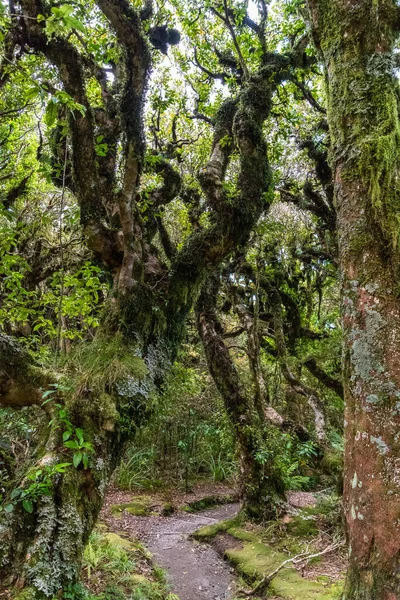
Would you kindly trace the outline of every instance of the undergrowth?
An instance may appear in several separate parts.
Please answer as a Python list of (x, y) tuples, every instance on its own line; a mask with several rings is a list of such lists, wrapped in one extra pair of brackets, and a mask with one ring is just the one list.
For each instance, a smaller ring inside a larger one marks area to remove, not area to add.
[(115, 534), (97, 530), (91, 536), (85, 550), (82, 572), (82, 586), (80, 595), (77, 591), (69, 596), (75, 600), (126, 600), (179, 600), (176, 595), (169, 592), (164, 573), (162, 569), (152, 563), (151, 556), (139, 542), (125, 539)]

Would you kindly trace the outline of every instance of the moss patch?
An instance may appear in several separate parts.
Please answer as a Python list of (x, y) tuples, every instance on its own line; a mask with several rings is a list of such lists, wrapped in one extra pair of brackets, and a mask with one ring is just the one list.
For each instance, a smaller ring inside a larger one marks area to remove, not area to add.
[(170, 502), (166, 502), (163, 506), (161, 510), (161, 514), (164, 516), (168, 516), (174, 513), (176, 509), (174, 505)]
[(307, 538), (314, 537), (318, 534), (318, 529), (317, 524), (315, 518), (312, 514), (306, 516), (303, 510), (301, 515), (291, 517), (286, 524), (286, 529), (289, 535), (297, 537)]
[[(195, 532), (192, 537), (200, 541), (215, 543), (216, 549), (226, 557), (244, 579), (250, 583), (255, 583), (273, 571), (290, 557), (304, 550), (303, 544), (318, 533), (318, 529), (315, 514), (308, 514), (316, 509), (306, 509), (306, 511), (292, 517), (286, 522), (268, 524), (265, 530), (249, 531), (242, 526), (240, 517), (212, 525), (203, 527)], [(329, 578), (319, 578), (315, 581), (303, 578), (289, 563), (287, 568), (282, 569), (271, 582), (269, 589), (269, 593), (284, 600), (336, 600), (340, 598), (342, 583), (331, 583)], [(222, 540), (227, 540), (226, 545), (221, 548)], [(235, 545), (232, 540), (240, 542)]]
[(93, 600), (106, 600), (110, 598), (117, 600), (146, 598), (148, 600), (172, 600), (163, 571), (152, 563), (150, 553), (135, 539), (128, 540), (113, 532), (105, 532), (103, 529), (92, 534), (85, 550), (81, 579), (86, 589), (82, 589), (82, 597), (87, 597)]
[(195, 531), (190, 537), (199, 541), (203, 542), (207, 542), (213, 539), (217, 534), (221, 532), (225, 532), (233, 528), (237, 522), (237, 518), (229, 520), (224, 521), (211, 525), (205, 526)]
[(140, 496), (136, 497), (133, 497), (129, 503), (112, 505), (111, 509), (111, 513), (116, 517), (121, 516), (124, 511), (125, 511), (132, 515), (137, 516), (145, 516), (149, 515), (152, 511), (153, 505), (152, 498), (145, 496)]
[(198, 512), (215, 506), (232, 503), (237, 499), (231, 495), (222, 496), (212, 495), (211, 496), (207, 496), (201, 499), (190, 502), (182, 509), (186, 512)]
[(112, 532), (108, 532), (102, 536), (104, 543), (121, 548), (125, 550), (133, 551), (135, 548), (134, 544), (128, 540)]

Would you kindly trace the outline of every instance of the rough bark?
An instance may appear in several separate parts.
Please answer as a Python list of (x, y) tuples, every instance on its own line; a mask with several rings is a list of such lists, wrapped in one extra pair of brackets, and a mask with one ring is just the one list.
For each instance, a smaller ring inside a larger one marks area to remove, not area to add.
[[(16, 487), (29, 492), (32, 481), (46, 484), (47, 490), (37, 496), (27, 496), (31, 503), (31, 511), (27, 511), (20, 501), (14, 501), (14, 511), (8, 514), (3, 511), (0, 523), (0, 584), (28, 590), (32, 598), (52, 597), (61, 591), (68, 592), (79, 578), (83, 550), (101, 509), (107, 484), (123, 453), (127, 439), (145, 416), (153, 379), (150, 369), (157, 369), (156, 361), (150, 359), (155, 353), (160, 363), (161, 349), (149, 349), (147, 362), (136, 356), (138, 346), (126, 346), (121, 340), (117, 357), (110, 354), (111, 369), (108, 375), (84, 373), (75, 383), (74, 393), (66, 396), (58, 390), (45, 407), (49, 420), (41, 436), (43, 441), (37, 451), (38, 459), (17, 483)], [(0, 364), (8, 366), (14, 385), (18, 391), (28, 375), (29, 388), (25, 384), (24, 395), (18, 399), (18, 405), (30, 405), (33, 393), (39, 404), (43, 402), (42, 393), (55, 380), (49, 375), (45, 378), (39, 368), (32, 366), (28, 358), (12, 340), (2, 335)], [(77, 427), (82, 433), (84, 440), (92, 446), (88, 452), (88, 466), (82, 462), (75, 468), (72, 463), (76, 451), (67, 447), (63, 434), (70, 429), (71, 433), (69, 440), (76, 439)], [(97, 352), (106, 352), (110, 339), (97, 340)], [(7, 395), (0, 395), (0, 404), (9, 404)], [(59, 465), (70, 464), (66, 469), (57, 470)], [(35, 368), (36, 380), (28, 369)], [(129, 371), (123, 368), (128, 360), (130, 364)]]
[(332, 143), (332, 160), (338, 216), (339, 253), (342, 276), (342, 303), (344, 342), (345, 448), (345, 481), (344, 498), (350, 548), (350, 564), (343, 598), (347, 600), (395, 600), (399, 597), (400, 543), (400, 448), (399, 423), (400, 371), (399, 367), (400, 321), (398, 250), (400, 128), (398, 114), (398, 82), (393, 73), (393, 49), (398, 30), (398, 7), (390, 0), (376, 2), (361, 0), (348, 3), (343, 0), (309, 0), (309, 9), (315, 43), (320, 50), (325, 64), (328, 95), (328, 119)]
[(36, 367), (27, 352), (21, 349), (18, 344), (10, 337), (0, 332), (0, 404), (6, 406), (17, 408), (34, 405), (40, 405), (42, 401), (42, 390), (49, 381), (49, 377), (38, 367)]

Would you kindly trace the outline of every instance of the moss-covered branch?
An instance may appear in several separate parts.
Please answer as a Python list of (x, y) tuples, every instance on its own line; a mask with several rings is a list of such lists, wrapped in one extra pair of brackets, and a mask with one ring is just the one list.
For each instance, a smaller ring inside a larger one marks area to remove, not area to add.
[[(217, 388), (221, 395), (235, 432), (240, 451), (241, 463), (241, 494), (245, 510), (252, 516), (258, 518), (270, 518), (276, 515), (282, 507), (284, 496), (284, 486), (279, 474), (275, 471), (273, 461), (269, 460), (267, 464), (261, 464), (257, 459), (257, 453), (260, 448), (262, 437), (265, 433), (264, 426), (266, 422), (256, 410), (254, 400), (244, 387), (240, 379), (239, 374), (222, 337), (222, 328), (218, 320), (215, 307), (218, 289), (218, 281), (214, 279), (209, 281), (202, 291), (196, 306), (197, 327), (204, 348), (208, 366)], [(273, 415), (270, 413), (265, 415), (269, 423), (281, 427), (283, 423), (275, 411)]]
[(48, 377), (40, 368), (35, 366), (32, 360), (26, 351), (24, 351), (14, 339), (4, 334), (0, 334), (0, 405), (20, 408), (26, 406), (39, 405), (43, 402), (42, 397), (43, 391), (50, 382)]

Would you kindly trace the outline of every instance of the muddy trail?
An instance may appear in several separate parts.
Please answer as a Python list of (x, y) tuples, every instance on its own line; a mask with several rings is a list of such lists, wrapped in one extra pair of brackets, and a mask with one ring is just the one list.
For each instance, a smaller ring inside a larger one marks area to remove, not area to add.
[[(102, 515), (102, 520), (110, 530), (132, 539), (139, 538), (154, 556), (155, 561), (166, 571), (172, 592), (178, 595), (179, 600), (229, 600), (234, 597), (236, 577), (232, 569), (213, 548), (190, 539), (189, 535), (201, 527), (232, 518), (239, 510), (239, 504), (233, 503), (221, 505), (197, 512), (174, 511), (169, 517), (156, 514), (151, 510), (149, 514), (137, 514), (138, 504), (126, 504), (133, 497), (125, 493), (118, 492), (109, 494)], [(152, 505), (151, 509), (160, 510), (159, 506)], [(118, 505), (122, 510), (118, 513)], [(129, 506), (135, 509), (130, 511)]]

